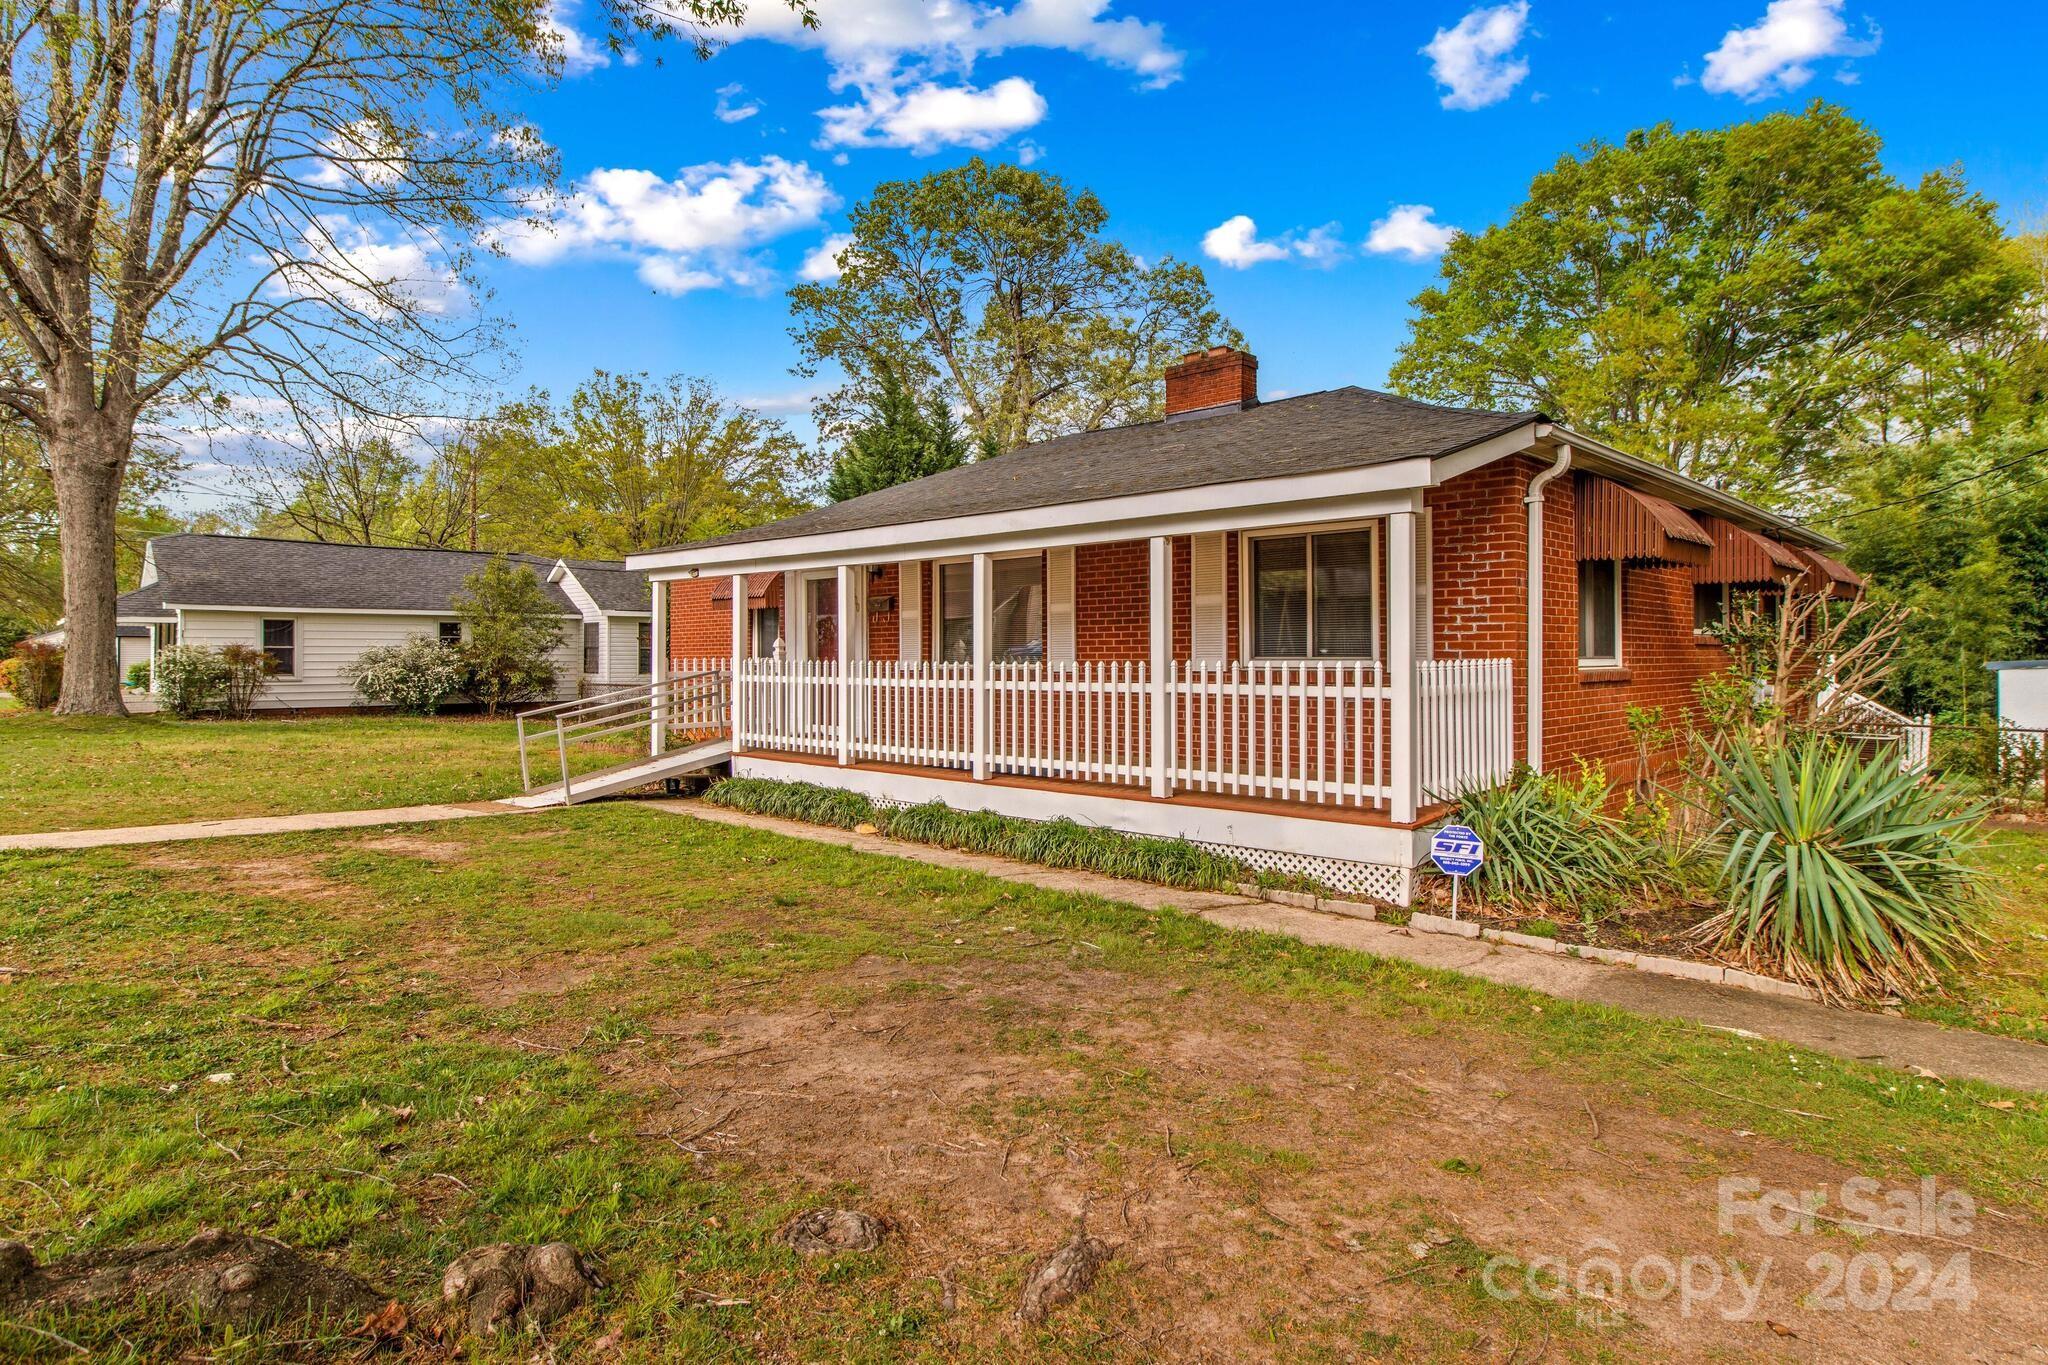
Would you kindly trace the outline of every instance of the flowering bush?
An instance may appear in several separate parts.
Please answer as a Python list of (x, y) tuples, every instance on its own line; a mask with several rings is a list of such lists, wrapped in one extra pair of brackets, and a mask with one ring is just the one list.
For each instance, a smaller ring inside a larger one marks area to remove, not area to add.
[(187, 718), (220, 705), (228, 684), (229, 668), (216, 650), (198, 646), (176, 646), (160, 653), (157, 662), (157, 696), (161, 705), (174, 716)]
[(54, 705), (61, 689), (64, 652), (61, 647), (23, 641), (14, 646), (9, 688), (24, 705), (34, 709), (46, 709)]
[(420, 635), (398, 645), (375, 646), (367, 649), (342, 672), (365, 702), (388, 706), (407, 714), (432, 715), (448, 697), (461, 689), (467, 672), (461, 652)]

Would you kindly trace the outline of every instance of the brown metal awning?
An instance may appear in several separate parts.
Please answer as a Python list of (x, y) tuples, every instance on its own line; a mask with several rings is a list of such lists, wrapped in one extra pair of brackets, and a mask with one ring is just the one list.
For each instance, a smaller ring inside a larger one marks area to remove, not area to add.
[(1794, 552), (1808, 567), (1808, 575), (1800, 586), (1807, 592), (1825, 592), (1835, 597), (1848, 598), (1858, 597), (1866, 585), (1864, 578), (1842, 562), (1818, 551), (1802, 547), (1794, 547)]
[(1723, 583), (1742, 586), (1782, 586), (1788, 578), (1800, 578), (1809, 572), (1809, 565), (1790, 547), (1770, 537), (1745, 529), (1719, 517), (1703, 516), (1701, 521), (1712, 539), (1713, 548), (1705, 564), (1695, 571), (1695, 581), (1703, 583)]
[(1604, 477), (1581, 475), (1575, 481), (1577, 559), (1582, 560), (1607, 560), (1704, 566), (1713, 548), (1713, 539), (1693, 517), (1669, 501)]
[[(782, 574), (774, 570), (748, 575), (748, 605), (750, 609), (779, 606), (782, 598)], [(713, 604), (730, 603), (733, 595), (730, 577), (721, 576), (714, 583), (711, 598)]]

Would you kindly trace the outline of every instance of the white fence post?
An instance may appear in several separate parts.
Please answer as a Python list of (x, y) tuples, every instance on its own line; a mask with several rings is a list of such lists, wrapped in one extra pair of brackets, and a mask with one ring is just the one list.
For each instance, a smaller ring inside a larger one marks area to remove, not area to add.
[(740, 752), (743, 720), (742, 675), (748, 652), (748, 580), (746, 575), (739, 574), (732, 577), (731, 648), (732, 682), (730, 700), (730, 721), (731, 747), (734, 753)]
[(851, 763), (850, 743), (852, 734), (851, 701), (852, 594), (855, 584), (854, 566), (842, 563), (836, 567), (836, 620), (835, 624), (836, 672), (834, 712), (836, 720), (836, 760), (841, 767)]
[(992, 650), (992, 563), (988, 552), (974, 554), (972, 565), (973, 618), (972, 622), (971, 727), (971, 774), (976, 781), (985, 780), (988, 775), (991, 734), (990, 681)]
[(665, 752), (669, 719), (668, 692), (668, 609), (670, 586), (669, 581), (656, 579), (651, 584), (651, 600), (650, 681), (653, 692), (653, 702), (650, 730), (650, 756), (658, 757)]
[(1391, 684), (1388, 713), (1390, 737), (1389, 758), (1390, 815), (1398, 825), (1415, 821), (1418, 804), (1419, 748), (1417, 696), (1420, 680), (1415, 657), (1415, 511), (1400, 511), (1388, 516), (1387, 562), (1388, 566), (1387, 621), (1388, 671)]
[(1174, 743), (1172, 720), (1174, 669), (1171, 657), (1172, 591), (1172, 541), (1166, 536), (1152, 536), (1149, 545), (1149, 626), (1151, 699), (1150, 734), (1151, 795), (1163, 800), (1172, 794)]

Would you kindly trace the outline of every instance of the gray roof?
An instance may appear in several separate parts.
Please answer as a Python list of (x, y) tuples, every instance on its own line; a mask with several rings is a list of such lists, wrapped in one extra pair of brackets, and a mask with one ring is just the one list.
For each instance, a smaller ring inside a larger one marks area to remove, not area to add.
[[(165, 605), (421, 612), (449, 612), (465, 578), (493, 557), (483, 552), (331, 544), (255, 537), (179, 534), (155, 538), (151, 543), (158, 581), (121, 597), (119, 615), (164, 615)], [(580, 581), (626, 575), (623, 565), (615, 561), (570, 561)], [(543, 579), (556, 561), (548, 557), (512, 553), (507, 559), (531, 566)], [(581, 614), (558, 585), (543, 584), (546, 592), (566, 616)], [(614, 584), (603, 591), (616, 598), (622, 590)], [(592, 584), (592, 592), (604, 606), (606, 597)]]
[(622, 564), (612, 561), (566, 560), (578, 581), (606, 613), (652, 614), (651, 584), (643, 573), (625, 569)]
[(1986, 669), (1994, 671), (2048, 669), (2048, 659), (2037, 659), (2033, 660), (2019, 660), (1989, 661), (1984, 665)]
[(1279, 476), (1321, 473), (1453, 453), (1543, 418), (1536, 412), (1507, 413), (1439, 406), (1354, 386), (1258, 404), (1242, 412), (1147, 423), (1061, 437), (775, 522), (700, 542), (690, 546), (748, 543), (1017, 510)]

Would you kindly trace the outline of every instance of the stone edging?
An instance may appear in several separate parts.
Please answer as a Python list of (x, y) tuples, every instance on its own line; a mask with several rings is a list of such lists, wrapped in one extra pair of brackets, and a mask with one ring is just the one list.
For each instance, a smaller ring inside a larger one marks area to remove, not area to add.
[[(1406, 926), (1419, 932), (1454, 936), (1497, 943), (1560, 956), (1580, 958), (1630, 968), (1657, 975), (1724, 985), (1759, 993), (1819, 1002), (1820, 993), (1797, 983), (1708, 962), (1578, 944), (1505, 930), (1489, 929), (1474, 921), (1458, 921), (1423, 911), (1411, 911)], [(1241, 893), (1275, 903), (1372, 920), (1379, 919), (1379, 907), (1363, 902), (1321, 898), (1309, 893), (1263, 888), (1247, 884), (1238, 886)]]

